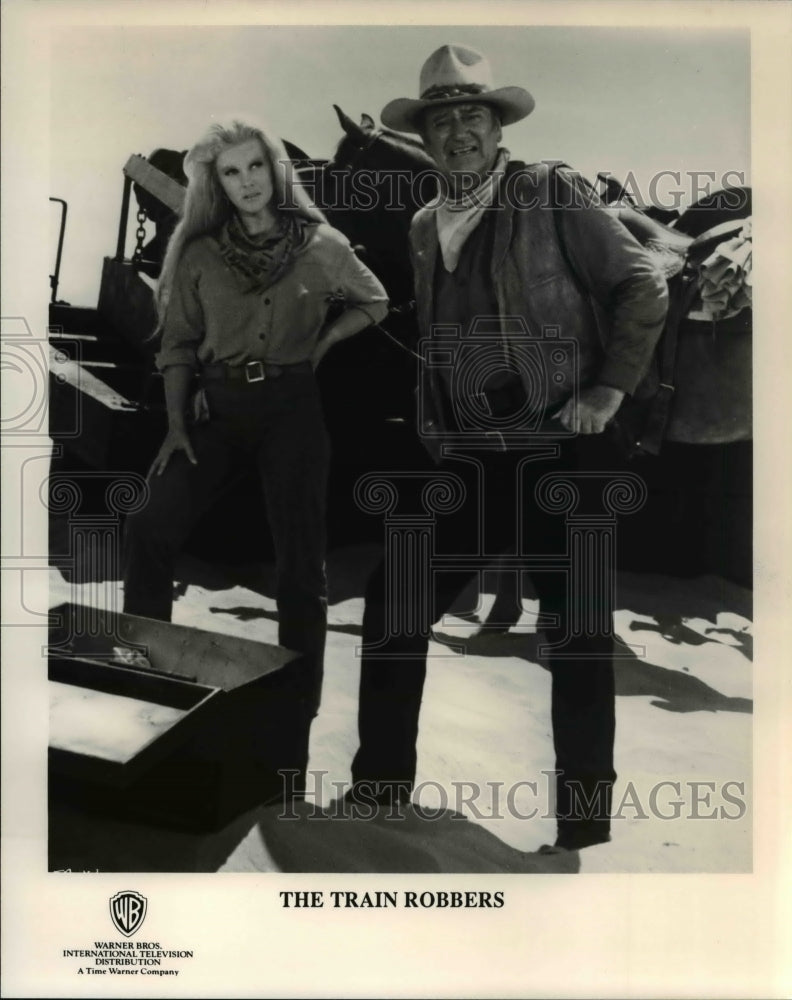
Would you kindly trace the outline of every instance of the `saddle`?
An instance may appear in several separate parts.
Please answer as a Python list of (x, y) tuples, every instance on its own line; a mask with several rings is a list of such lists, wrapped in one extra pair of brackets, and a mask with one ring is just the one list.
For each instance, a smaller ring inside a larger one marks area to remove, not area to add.
[[(750, 333), (750, 300), (738, 289), (734, 295), (715, 287), (730, 263), (717, 261), (707, 273), (714, 249), (746, 228), (745, 218), (724, 221), (695, 236), (666, 227), (631, 206), (619, 205), (618, 218), (646, 250), (668, 281), (669, 307), (666, 321), (647, 373), (634, 394), (624, 400), (610, 428), (612, 438), (625, 456), (658, 455), (665, 439), (691, 443), (721, 443), (750, 436), (750, 375), (750, 340), (737, 340), (738, 356), (723, 365), (724, 348), (705, 333), (706, 343), (701, 342), (702, 330), (691, 331), (692, 320), (708, 320), (711, 332), (716, 321), (726, 320), (723, 332)], [(564, 203), (558, 192), (558, 169), (563, 163), (551, 166), (550, 189), (556, 234), (562, 255), (584, 294), (588, 295), (575, 270), (565, 246), (560, 216)], [(720, 386), (701, 384), (713, 371), (718, 379), (726, 378), (732, 392), (722, 392)], [(723, 412), (713, 415), (702, 403), (702, 397), (716, 397)], [(734, 369), (743, 385), (742, 393), (734, 384)], [(706, 300), (707, 278), (711, 278), (711, 300)], [(747, 367), (743, 354), (749, 350)]]

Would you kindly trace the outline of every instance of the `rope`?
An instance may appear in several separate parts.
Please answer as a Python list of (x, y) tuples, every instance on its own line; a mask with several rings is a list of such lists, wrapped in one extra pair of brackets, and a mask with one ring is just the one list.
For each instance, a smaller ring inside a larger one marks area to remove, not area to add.
[[(402, 350), (423, 363), (425, 359), (400, 341), (380, 324), (374, 324), (374, 328), (378, 330), (382, 333), (398, 347)], [(412, 310), (414, 302), (410, 301), (399, 307), (394, 307), (389, 310), (389, 315), (402, 315)]]

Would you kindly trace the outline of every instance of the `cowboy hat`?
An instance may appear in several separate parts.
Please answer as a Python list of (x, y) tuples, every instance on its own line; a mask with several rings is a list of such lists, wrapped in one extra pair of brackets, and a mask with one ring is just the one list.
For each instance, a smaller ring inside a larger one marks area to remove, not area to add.
[(522, 119), (532, 112), (535, 102), (530, 93), (520, 87), (506, 87), (493, 89), (491, 69), (487, 58), (481, 53), (469, 47), (453, 43), (441, 47), (428, 58), (421, 70), (419, 87), (420, 99), (399, 98), (387, 103), (381, 114), (381, 120), (386, 127), (403, 132), (419, 132), (419, 117), (426, 108), (459, 103), (482, 103), (494, 106), (499, 111), (501, 125), (509, 125)]

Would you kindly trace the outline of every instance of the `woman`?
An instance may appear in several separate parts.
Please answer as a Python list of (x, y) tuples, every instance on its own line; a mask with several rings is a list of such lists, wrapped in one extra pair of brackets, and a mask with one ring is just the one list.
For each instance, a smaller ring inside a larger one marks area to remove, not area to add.
[[(168, 621), (172, 615), (173, 561), (194, 526), (239, 466), (254, 463), (260, 475), (277, 559), (279, 644), (306, 654), (308, 719), (318, 711), (326, 627), (325, 496), (329, 452), (314, 370), (329, 347), (385, 317), (388, 304), (383, 286), (357, 259), (345, 237), (329, 226), (292, 178), (283, 146), (253, 126), (236, 121), (228, 125), (214, 124), (186, 156), (185, 169), (189, 179), (182, 218), (169, 243), (157, 292), (162, 342), (156, 365), (163, 372), (169, 429), (149, 474), (150, 498), (145, 508), (128, 518), (125, 541), (125, 612)], [(200, 414), (191, 425), (185, 413), (196, 376)], [(328, 324), (328, 304), (342, 300), (346, 309)]]

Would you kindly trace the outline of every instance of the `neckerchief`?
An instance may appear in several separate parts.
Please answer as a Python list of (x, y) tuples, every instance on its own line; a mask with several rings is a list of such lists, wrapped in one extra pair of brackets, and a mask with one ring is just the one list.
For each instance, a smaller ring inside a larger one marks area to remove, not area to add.
[(454, 199), (449, 196), (437, 200), (435, 214), (438, 238), (445, 268), (451, 274), (456, 268), (462, 248), (467, 238), (480, 222), (485, 210), (493, 204), (498, 185), (504, 174), (510, 155), (508, 150), (500, 148), (494, 167), (485, 180), (474, 190)]
[(234, 215), (222, 229), (218, 238), (221, 256), (241, 281), (245, 291), (261, 293), (281, 279), (292, 265), (296, 254), (305, 244), (309, 238), (308, 221), (294, 212), (280, 213), (276, 228), (265, 233), (253, 235), (246, 232), (238, 217)]

